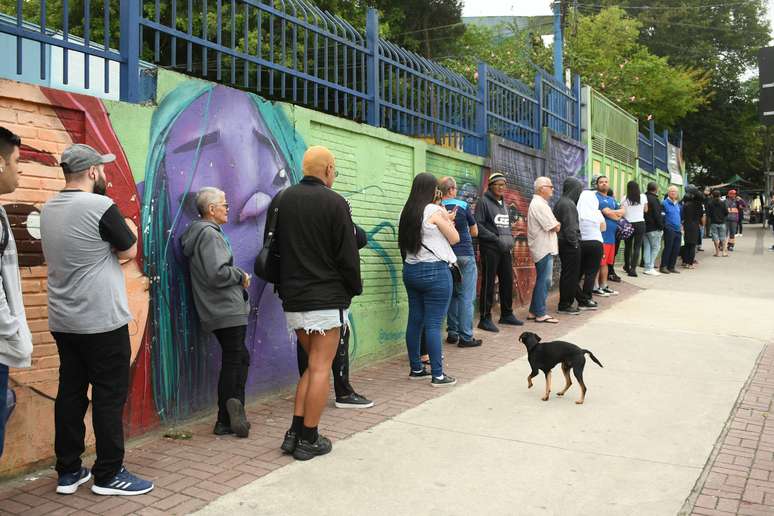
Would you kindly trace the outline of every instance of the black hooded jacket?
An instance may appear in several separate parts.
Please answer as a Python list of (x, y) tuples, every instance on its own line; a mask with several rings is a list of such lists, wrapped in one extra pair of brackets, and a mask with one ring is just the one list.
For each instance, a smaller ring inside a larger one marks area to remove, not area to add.
[(558, 237), (560, 245), (568, 245), (575, 248), (579, 247), (580, 238), (579, 220), (577, 208), (577, 203), (583, 188), (583, 184), (577, 179), (573, 177), (569, 177), (564, 181), (562, 195), (553, 210), (554, 216), (561, 223), (561, 228)]
[(507, 206), (503, 201), (498, 201), (490, 191), (487, 191), (480, 199), (476, 207), (475, 213), (475, 217), (479, 232), (478, 238), (479, 244), (481, 250), (493, 250), (500, 253), (509, 253), (512, 249), (515, 242), (512, 234), (510, 218)]
[(661, 202), (656, 194), (651, 192), (646, 192), (647, 203), (648, 205), (648, 210), (644, 215), (646, 226), (646, 232), (661, 231), (664, 229), (664, 216), (661, 204)]

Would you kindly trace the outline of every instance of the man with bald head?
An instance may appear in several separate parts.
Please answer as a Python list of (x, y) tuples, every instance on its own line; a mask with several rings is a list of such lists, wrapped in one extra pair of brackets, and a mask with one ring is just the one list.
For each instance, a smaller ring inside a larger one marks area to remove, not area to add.
[(277, 216), (276, 235), (280, 264), (278, 292), (283, 304), (289, 331), (294, 332), (308, 359), (308, 367), (299, 380), (296, 392), (292, 426), (286, 433), (281, 449), (299, 460), (307, 460), (331, 451), (331, 441), (318, 433), (317, 427), (328, 398), (330, 371), (342, 332), (348, 331), (348, 311), (352, 298), (362, 292), (359, 257), (355, 228), (347, 201), (331, 189), (337, 175), (334, 155), (325, 147), (312, 146), (305, 153), (302, 164), (304, 178), (275, 197), (269, 208), (270, 220)]

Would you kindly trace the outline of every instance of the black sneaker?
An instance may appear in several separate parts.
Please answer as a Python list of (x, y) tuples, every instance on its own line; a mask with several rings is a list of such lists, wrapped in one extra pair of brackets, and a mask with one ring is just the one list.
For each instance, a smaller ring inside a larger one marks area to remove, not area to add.
[(451, 344), (457, 344), (459, 340), (459, 338), (457, 335), (453, 335), (449, 334), (446, 339), (446, 343)]
[(560, 308), (558, 309), (558, 313), (569, 315), (579, 315), (580, 311), (579, 308), (573, 307), (569, 307), (567, 308)]
[(578, 309), (582, 311), (597, 310), (598, 308), (598, 303), (597, 303), (593, 301), (586, 301), (582, 302), (578, 302)]
[(473, 338), (474, 339), (468, 340), (460, 339), (459, 343), (456, 345), (461, 348), (466, 348), (477, 347), (482, 345), (482, 340)]
[(484, 318), (486, 319), (481, 319), (478, 325), (478, 328), (487, 331), (497, 333), (500, 331), (495, 324), (494, 324), (490, 318)]
[(524, 322), (515, 317), (513, 313), (509, 313), (504, 316), (501, 316), (498, 322), (500, 324), (519, 326), (523, 326)]
[(608, 286), (606, 286), (601, 290), (611, 296), (614, 296), (619, 294), (619, 292), (613, 289)]
[(609, 281), (610, 281), (618, 283), (622, 281), (621, 278), (621, 277), (616, 274), (612, 274), (608, 276)]
[(638, 274), (635, 272), (629, 272), (626, 274), (630, 277), (638, 277)]
[(425, 368), (424, 368), (420, 371), (414, 371), (412, 370), (409, 375), (409, 379), (412, 380), (423, 380), (428, 378), (432, 376), (431, 372), (429, 371)]
[(231, 425), (231, 429), (239, 438), (245, 438), (249, 436), (249, 425), (246, 418), (244, 407), (239, 399), (231, 398), (226, 401), (226, 408), (228, 412)]
[(605, 290), (601, 288), (597, 288), (592, 290), (592, 294), (602, 297), (609, 297), (610, 295), (609, 293), (605, 292)]
[(360, 409), (374, 407), (374, 402), (356, 393), (353, 393), (346, 396), (336, 398), (335, 405), (337, 408), (348, 409)]
[(660, 273), (663, 274), (668, 274), (671, 272), (665, 267), (660, 267), (659, 270)]
[(219, 436), (232, 434), (234, 433), (229, 425), (227, 425), (219, 421), (217, 421), (215, 425), (212, 433)]
[(291, 429), (286, 432), (281, 446), (281, 450), (286, 453), (291, 454), (295, 451), (298, 441), (298, 437), (296, 433)]
[(675, 269), (671, 269), (671, 268), (667, 271), (671, 274), (680, 274), (680, 272)]
[(433, 377), (431, 383), (432, 387), (447, 387), (455, 385), (457, 381), (456, 378), (450, 376), (444, 373), (444, 376), (440, 378)]
[(332, 449), (332, 444), (329, 439), (321, 435), (319, 435), (316, 441), (313, 443), (303, 440), (298, 441), (292, 456), (297, 460), (309, 460), (317, 456), (328, 454)]

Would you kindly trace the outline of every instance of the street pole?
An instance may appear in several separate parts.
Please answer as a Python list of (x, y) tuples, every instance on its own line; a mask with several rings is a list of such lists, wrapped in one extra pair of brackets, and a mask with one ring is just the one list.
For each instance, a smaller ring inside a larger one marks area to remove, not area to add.
[(563, 57), (563, 39), (562, 28), (561, 5), (561, 1), (556, 1), (553, 3), (554, 21), (554, 57), (553, 61), (554, 65), (554, 76), (558, 83), (563, 83), (564, 76)]

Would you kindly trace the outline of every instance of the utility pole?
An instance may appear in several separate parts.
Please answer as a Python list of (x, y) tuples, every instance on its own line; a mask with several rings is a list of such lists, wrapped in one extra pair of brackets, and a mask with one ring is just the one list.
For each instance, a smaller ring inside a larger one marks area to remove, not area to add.
[(556, 1), (553, 3), (554, 23), (554, 60), (554, 76), (558, 82), (563, 83), (564, 79), (563, 52), (563, 41), (562, 18), (562, 1)]

